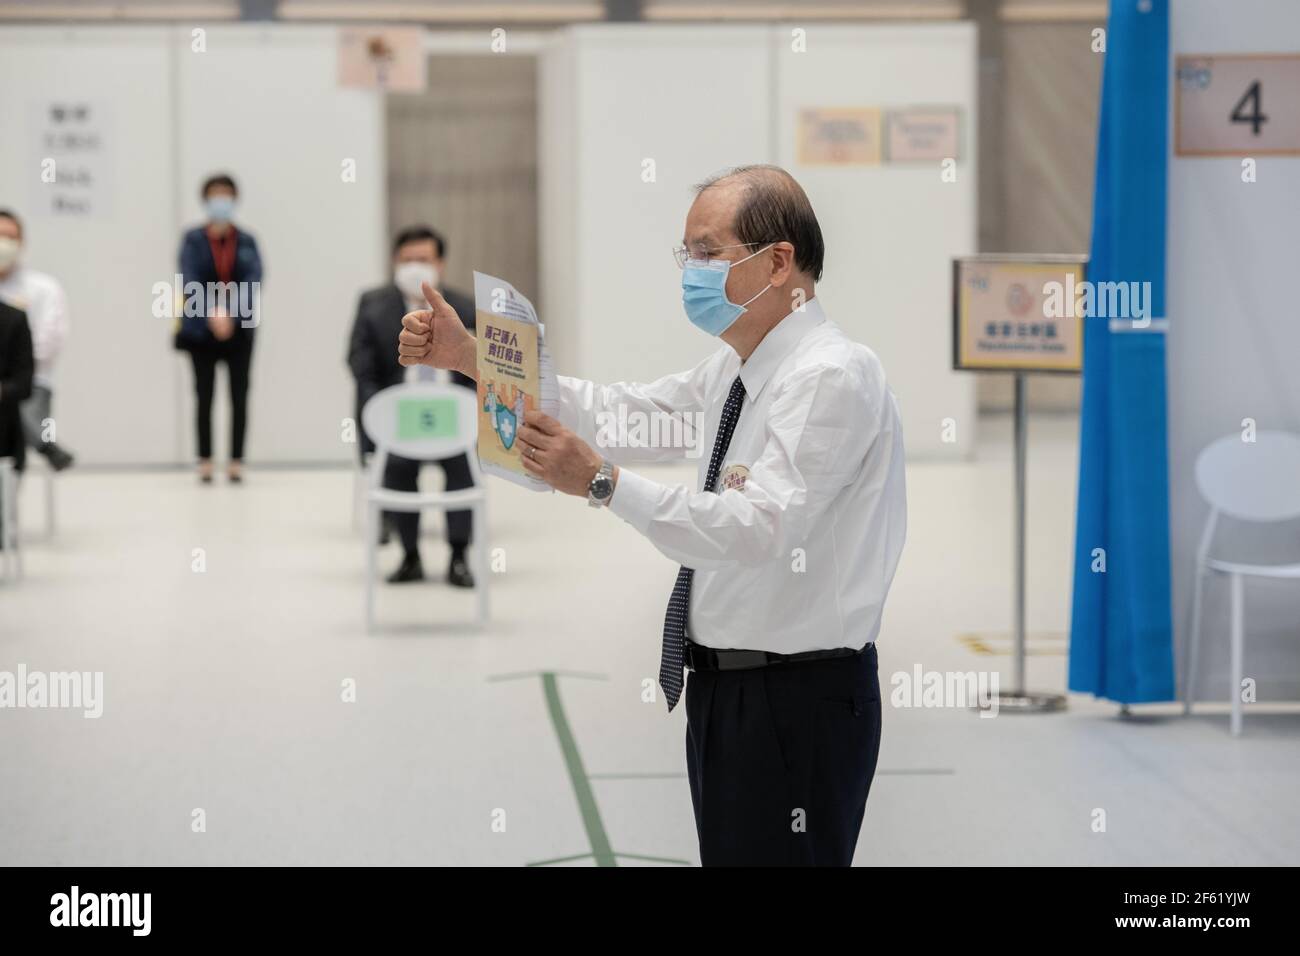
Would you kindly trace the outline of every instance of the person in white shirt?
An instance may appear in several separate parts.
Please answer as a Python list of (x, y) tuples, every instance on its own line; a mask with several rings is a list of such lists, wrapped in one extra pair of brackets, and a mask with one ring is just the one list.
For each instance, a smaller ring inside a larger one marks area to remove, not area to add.
[[(670, 710), (678, 700), (686, 667), (687, 762), (702, 864), (849, 864), (852, 860), (879, 749), (881, 706), (876, 649), (883, 607), (904, 544), (906, 517), (903, 444), (898, 410), (876, 355), (847, 337), (814, 298), (825, 252), (820, 228), (804, 190), (784, 169), (747, 165), (701, 183), (686, 220), (683, 248), (677, 249), (687, 318), (726, 344), (693, 369), (646, 384), (601, 385), (562, 376), (559, 420), (531, 411), (519, 433), (526, 466), (554, 488), (609, 508), (680, 566), (664, 623), (659, 680)], [(621, 410), (680, 417), (685, 426), (703, 420), (699, 487), (669, 486), (624, 466), (639, 461), (684, 457), (690, 448), (646, 448), (612, 441), (596, 426)], [(409, 313), (399, 338), (399, 361), (475, 372), (474, 342), (432, 288), (424, 290), (432, 308)]]
[(69, 327), (67, 301), (61, 285), (51, 276), (25, 267), (21, 261), (23, 239), (22, 224), (15, 212), (0, 209), (0, 300), (25, 312), (30, 326), (36, 365), (31, 396), (20, 407), (23, 433), (27, 443), (47, 458), (52, 468), (59, 472), (74, 463), (74, 456), (55, 441), (55, 424), (51, 416), (54, 383), (53, 379), (54, 365), (67, 338)]

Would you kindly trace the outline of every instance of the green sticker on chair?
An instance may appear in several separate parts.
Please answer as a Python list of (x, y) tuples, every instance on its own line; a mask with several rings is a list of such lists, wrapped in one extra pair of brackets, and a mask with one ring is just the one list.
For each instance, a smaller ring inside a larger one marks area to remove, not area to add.
[(408, 398), (399, 400), (397, 404), (398, 419), (397, 436), (399, 440), (447, 439), (456, 438), (459, 433), (459, 416), (457, 402), (450, 398)]

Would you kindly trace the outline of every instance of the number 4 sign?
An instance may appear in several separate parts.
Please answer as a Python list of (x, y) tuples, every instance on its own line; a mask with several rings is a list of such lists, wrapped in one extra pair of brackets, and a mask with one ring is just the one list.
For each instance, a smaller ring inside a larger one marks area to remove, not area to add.
[(1181, 55), (1175, 59), (1175, 151), (1178, 156), (1233, 156), (1300, 155), (1300, 54), (1245, 54), (1237, 55)]

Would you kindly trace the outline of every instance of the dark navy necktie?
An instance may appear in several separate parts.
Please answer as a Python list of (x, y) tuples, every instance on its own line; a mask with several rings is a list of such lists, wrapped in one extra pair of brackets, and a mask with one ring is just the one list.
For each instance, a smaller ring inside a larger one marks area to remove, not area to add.
[[(686, 629), (694, 570), (684, 566), (679, 569), (665, 617), (659, 683), (664, 693), (670, 713), (678, 702), (683, 688), (683, 673), (686, 643)], [(723, 409), (708, 468), (703, 490), (707, 492), (713, 491), (718, 478), (719, 469), (728, 449), (741, 409), (745, 393), (741, 377), (737, 376), (731, 387)]]

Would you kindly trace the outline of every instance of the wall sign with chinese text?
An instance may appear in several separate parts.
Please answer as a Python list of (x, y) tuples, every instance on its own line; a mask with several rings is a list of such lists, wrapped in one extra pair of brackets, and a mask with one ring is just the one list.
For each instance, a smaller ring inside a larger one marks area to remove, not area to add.
[(797, 130), (797, 160), (800, 165), (879, 165), (881, 157), (881, 114), (879, 108), (837, 108), (803, 109), (799, 111)]
[(110, 116), (106, 103), (92, 99), (71, 98), (39, 101), (31, 105), (32, 143), (31, 195), (33, 211), (61, 217), (93, 218), (112, 217), (113, 172)]
[(909, 109), (890, 110), (887, 114), (886, 125), (887, 158), (890, 163), (939, 161), (947, 159), (960, 160), (961, 147), (960, 140), (961, 110), (956, 107), (918, 107)]

